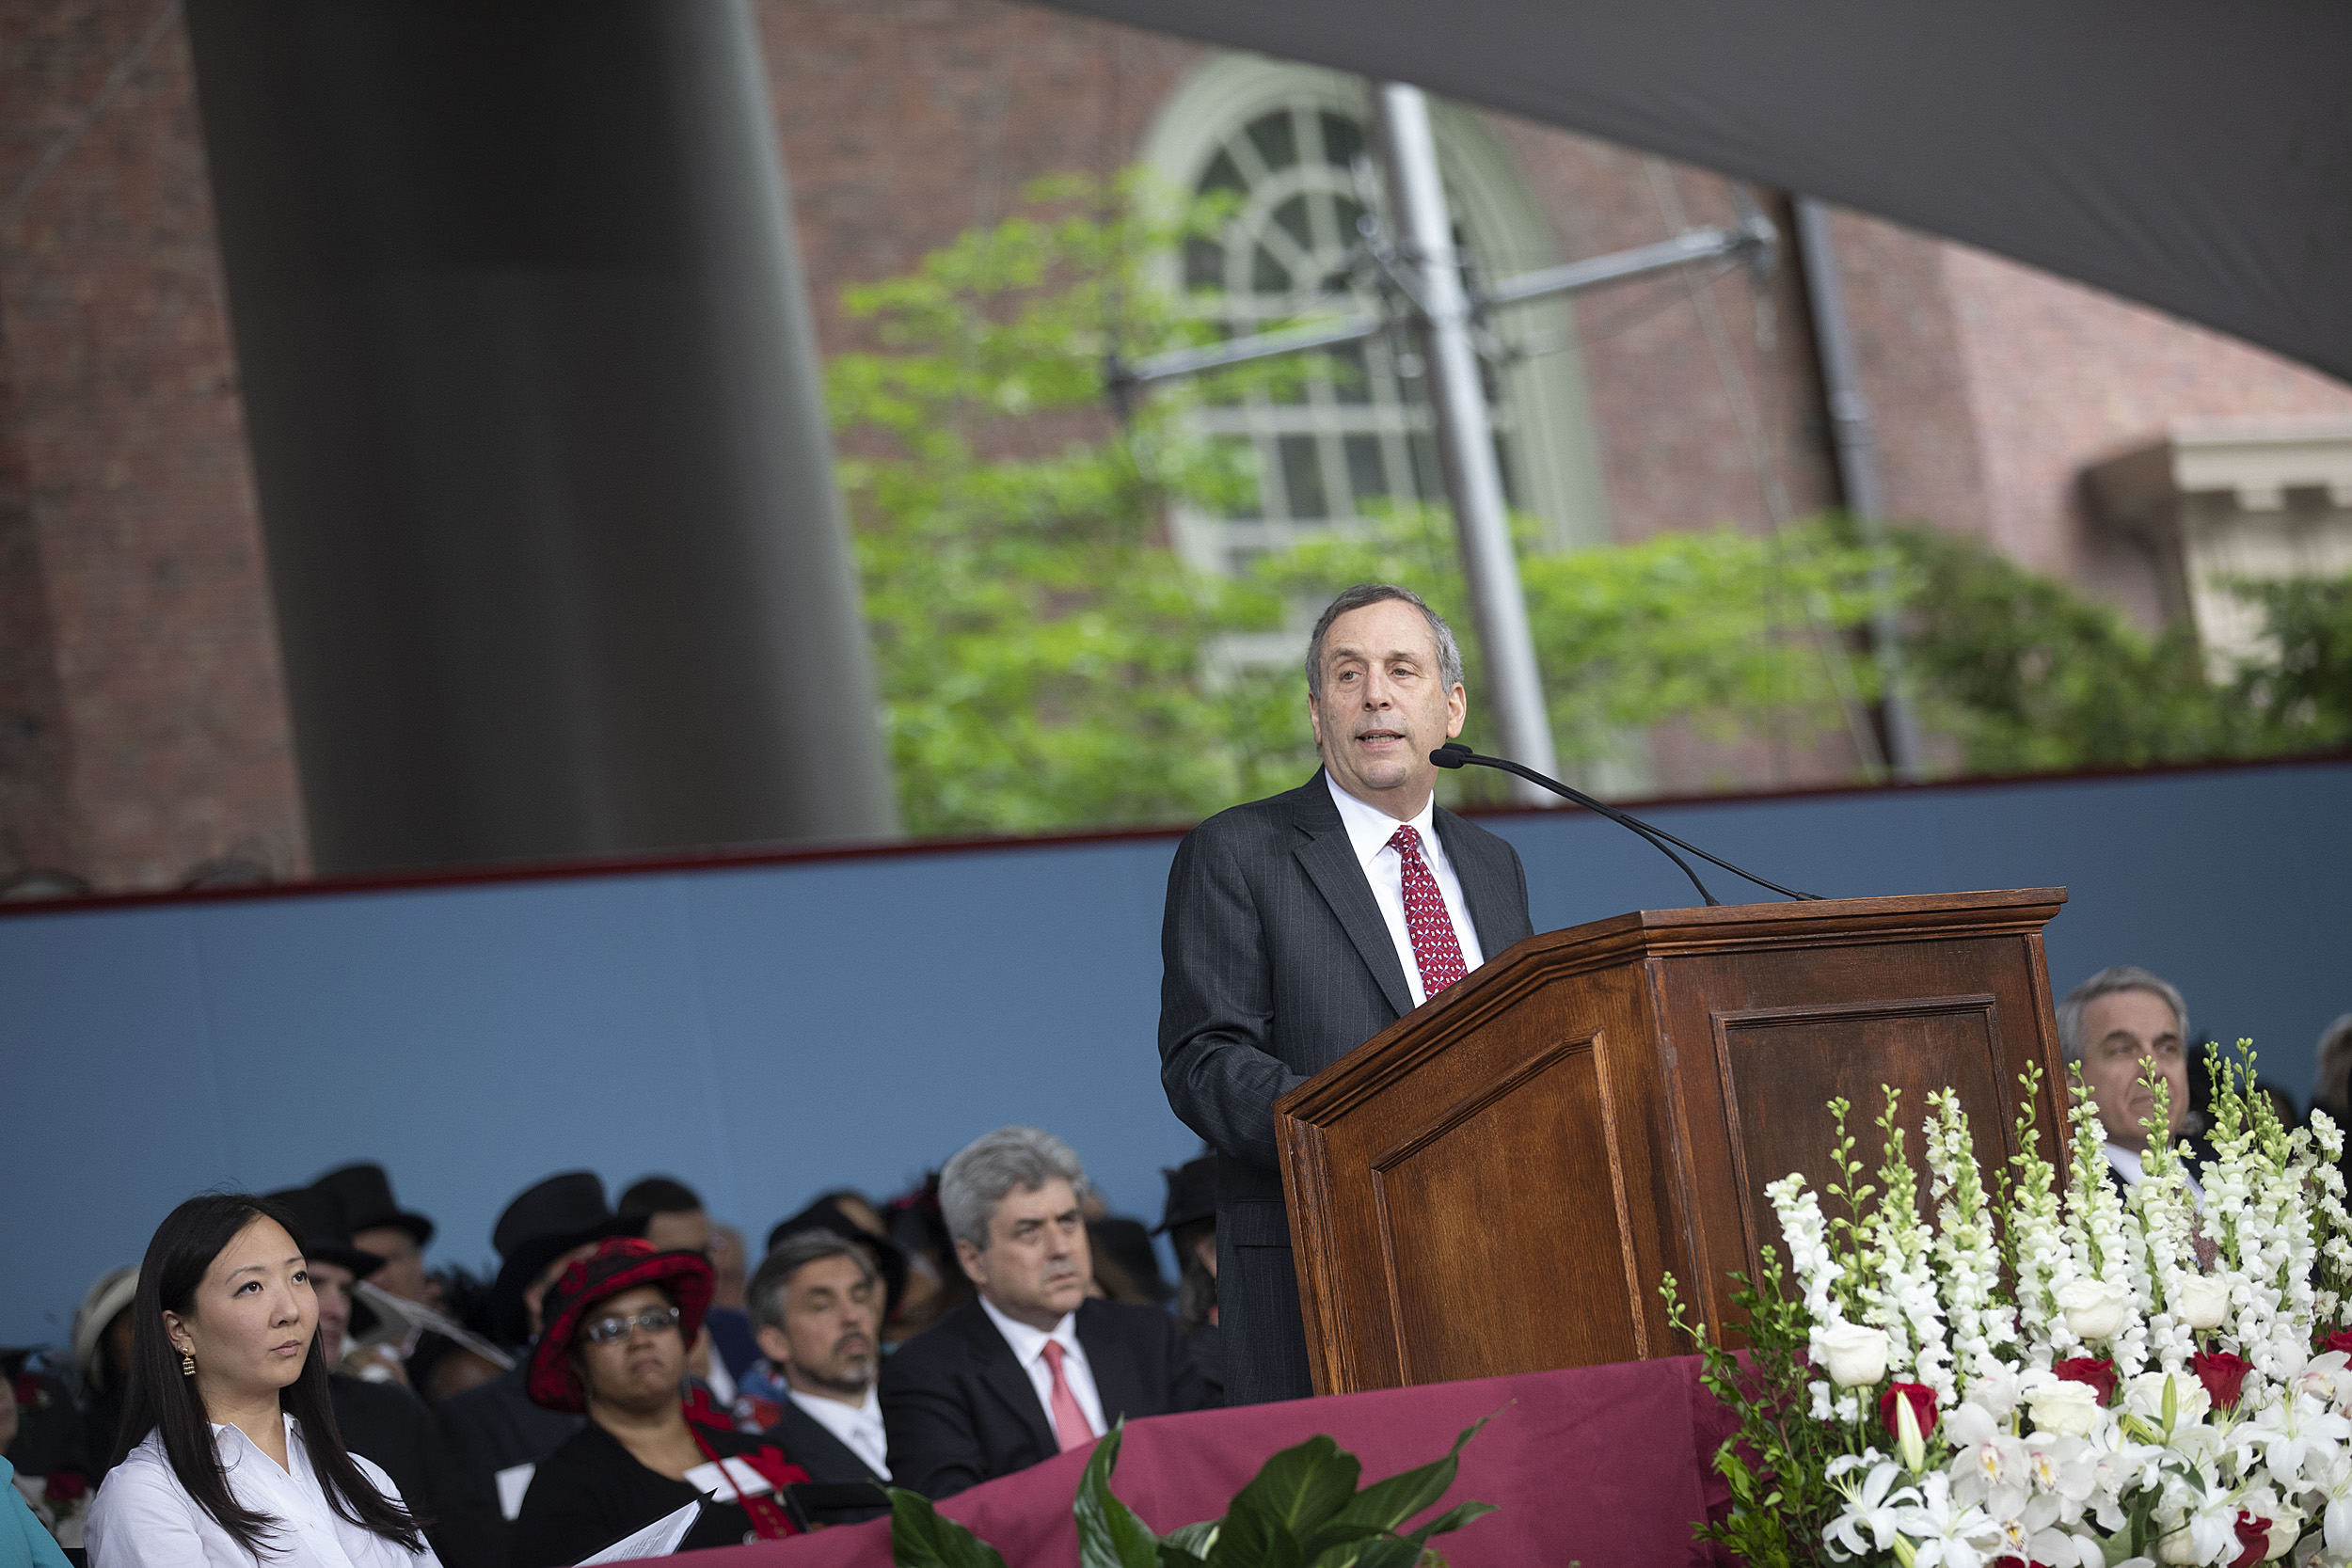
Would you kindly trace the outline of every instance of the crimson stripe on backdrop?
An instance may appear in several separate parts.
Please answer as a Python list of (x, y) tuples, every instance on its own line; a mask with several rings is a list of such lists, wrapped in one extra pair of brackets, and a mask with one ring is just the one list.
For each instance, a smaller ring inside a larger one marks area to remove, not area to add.
[[(1271, 1453), (1325, 1432), (1361, 1459), (1367, 1481), (1438, 1458), (1460, 1430), (1485, 1415), (1494, 1418), (1465, 1451), (1460, 1475), (1442, 1505), (1477, 1497), (1502, 1510), (1435, 1544), (1456, 1568), (1579, 1562), (1585, 1568), (1670, 1568), (1728, 1562), (1691, 1537), (1692, 1521), (1728, 1503), (1709, 1463), (1730, 1422), (1697, 1381), (1698, 1360), (1683, 1358), (1438, 1385), (1146, 1419), (1129, 1424), (1113, 1488), (1155, 1530), (1217, 1515)], [(1091, 1445), (953, 1497), (941, 1506), (1019, 1568), (1075, 1568), (1078, 1554), (1071, 1504)], [(699, 1568), (886, 1568), (890, 1560), (887, 1519), (783, 1541), (693, 1554)]]

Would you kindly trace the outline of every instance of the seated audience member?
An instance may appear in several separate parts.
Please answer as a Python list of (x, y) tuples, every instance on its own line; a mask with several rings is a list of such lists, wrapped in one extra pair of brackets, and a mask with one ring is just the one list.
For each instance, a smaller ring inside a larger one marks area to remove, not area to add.
[[(666, 1176), (653, 1176), (635, 1182), (620, 1196), (615, 1206), (619, 1214), (645, 1216), (644, 1239), (660, 1250), (692, 1252), (708, 1259), (716, 1230), (698, 1194), (685, 1184)], [(710, 1386), (721, 1406), (734, 1402), (737, 1380), (758, 1359), (748, 1318), (739, 1307), (722, 1307), (714, 1305), (706, 1325), (710, 1339), (690, 1350), (690, 1370)]]
[(756, 1270), (748, 1291), (760, 1350), (762, 1386), (778, 1403), (779, 1415), (766, 1433), (819, 1482), (888, 1481), (887, 1444), (875, 1382), (880, 1362), (881, 1280), (868, 1255), (855, 1243), (821, 1229), (788, 1235)]
[[(497, 1379), (506, 1368), (468, 1345), (437, 1332), (425, 1332), (406, 1363), (411, 1388), (431, 1407), (458, 1394)], [(492, 1304), (492, 1284), (459, 1267), (448, 1266), (435, 1272), (434, 1284), (442, 1298), (441, 1313), (477, 1338), (494, 1346), (498, 1333)]]
[(126, 1384), (125, 1451), (98, 1491), (86, 1529), (91, 1568), (249, 1564), (261, 1559), (287, 1568), (398, 1568), (437, 1560), (392, 1481), (371, 1460), (351, 1454), (340, 1440), (317, 1329), (316, 1296), (289, 1217), (266, 1200), (245, 1195), (208, 1194), (184, 1202), (164, 1220), (148, 1247), (133, 1308), (134, 1346)]
[(2312, 1110), (2325, 1110), (2339, 1128), (2352, 1134), (2352, 1093), (2348, 1093), (2348, 1085), (2352, 1085), (2352, 1011), (2335, 1018), (2319, 1036), (2315, 1049), (2315, 1065), (2311, 1101)]
[(1091, 1442), (1118, 1419), (1203, 1408), (1210, 1394), (1184, 1353), (1172, 1317), (1157, 1309), (1089, 1298), (1092, 1269), (1081, 1204), (1088, 1185), (1081, 1164), (1066, 1144), (1034, 1128), (1010, 1127), (987, 1134), (958, 1153), (941, 1173), (940, 1200), (961, 1267), (979, 1293), (885, 1360), (880, 1384), (895, 1482), (938, 1498)]
[[(453, 1568), (505, 1568), (508, 1524), (516, 1515), (535, 1464), (580, 1429), (580, 1418), (545, 1408), (529, 1397), (527, 1351), (510, 1372), (443, 1401), (436, 1409), (447, 1446), (442, 1523), (437, 1533)], [(574, 1171), (548, 1178), (511, 1201), (494, 1227), (492, 1242), (502, 1261), (489, 1307), (503, 1343), (526, 1345), (539, 1336), (543, 1295), (570, 1263), (587, 1258), (603, 1240), (638, 1235), (645, 1216), (619, 1216), (608, 1207), (601, 1180), (590, 1171)]]
[(931, 1171), (918, 1187), (889, 1201), (886, 1207), (889, 1234), (904, 1259), (905, 1282), (883, 1317), (882, 1337), (885, 1349), (893, 1349), (914, 1337), (949, 1311), (974, 1298), (974, 1289), (956, 1261), (952, 1239), (948, 1234), (938, 1203), (939, 1172)]
[[(0, 1459), (0, 1563), (14, 1568), (66, 1568), (70, 1561), (15, 1483), (15, 1469), (6, 1459)], [(0, 1449), (6, 1448), (12, 1433), (0, 1436)], [(0, 1393), (0, 1401), (8, 1397)]]
[(512, 1534), (511, 1568), (549, 1568), (577, 1561), (691, 1503), (704, 1504), (680, 1549), (737, 1544), (793, 1533), (775, 1488), (808, 1478), (770, 1442), (690, 1422), (683, 1399), (687, 1345), (700, 1330), (712, 1288), (708, 1262), (698, 1253), (659, 1250), (640, 1239), (602, 1243), (588, 1258), (569, 1264), (546, 1296), (547, 1324), (528, 1363), (531, 1396), (552, 1412), (586, 1412), (587, 1421), (538, 1465)]
[(87, 1293), (72, 1319), (72, 1359), (81, 1385), (86, 1474), (96, 1482), (114, 1464), (134, 1342), (131, 1308), (138, 1284), (138, 1267), (127, 1264), (100, 1275)]
[(1138, 1220), (1121, 1216), (1108, 1215), (1086, 1219), (1096, 1290), (1090, 1292), (1117, 1302), (1155, 1307), (1164, 1306), (1173, 1293), (1160, 1273), (1156, 1250), (1148, 1228)]
[(713, 1223), (708, 1255), (714, 1271), (713, 1308), (745, 1311), (748, 1265), (745, 1256), (745, 1241), (740, 1229), (731, 1225)]
[(0, 1350), (0, 1455), (12, 1468), (37, 1516), (63, 1546), (81, 1545), (81, 1513), (88, 1492), (87, 1437), (82, 1413), (64, 1372), (42, 1364), (44, 1358), (29, 1349)]
[(311, 1184), (333, 1196), (348, 1224), (353, 1245), (384, 1260), (381, 1268), (371, 1277), (375, 1285), (386, 1291), (437, 1309), (444, 1306), (438, 1284), (425, 1270), (423, 1252), (437, 1231), (433, 1221), (425, 1215), (403, 1210), (395, 1199), (387, 1173), (380, 1164), (363, 1163), (343, 1166), (321, 1176)]
[(432, 1537), (438, 1515), (443, 1444), (432, 1415), (406, 1386), (390, 1381), (370, 1381), (345, 1369), (343, 1352), (348, 1335), (366, 1331), (374, 1314), (354, 1296), (357, 1284), (385, 1268), (385, 1259), (354, 1244), (343, 1220), (342, 1207), (332, 1189), (315, 1186), (268, 1194), (268, 1200), (293, 1221), (316, 1301), (319, 1349), (328, 1370), (327, 1386), (340, 1433), (345, 1448), (374, 1462), (391, 1477), (409, 1507)]
[(1223, 1376), (1216, 1298), (1216, 1157), (1206, 1154), (1175, 1170), (1164, 1170), (1168, 1192), (1159, 1230), (1168, 1234), (1180, 1264), (1175, 1312), (1187, 1354), (1206, 1384), (1222, 1401)]
[[(2102, 970), (2074, 989), (2056, 1010), (2064, 1060), (2081, 1065), (2084, 1081), (2099, 1114), (2106, 1139), (2105, 1152), (2113, 1181), (2126, 1191), (2143, 1178), (2141, 1156), (2146, 1147), (2145, 1120), (2153, 1114), (2154, 1094), (2144, 1077), (2150, 1069), (2169, 1087), (2169, 1136), (2180, 1137), (2190, 1101), (2185, 1042), (2187, 1023), (2185, 1003), (2177, 988), (2147, 972), (2128, 965)], [(2201, 1202), (2202, 1191), (2197, 1176), (2201, 1155), (2190, 1162), (2189, 1184)]]

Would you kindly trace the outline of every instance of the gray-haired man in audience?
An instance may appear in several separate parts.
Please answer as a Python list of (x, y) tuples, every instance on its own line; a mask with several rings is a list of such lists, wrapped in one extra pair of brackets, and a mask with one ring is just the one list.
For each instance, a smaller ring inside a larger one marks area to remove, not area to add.
[[(2120, 965), (2098, 972), (2071, 991), (2056, 1011), (2065, 1060), (2081, 1064), (2084, 1081), (2098, 1109), (2106, 1137), (2105, 1153), (2117, 1183), (2127, 1189), (2141, 1180), (2147, 1120), (2153, 1113), (2155, 1095), (2148, 1081), (2151, 1076), (2168, 1085), (2169, 1135), (2178, 1138), (2190, 1109), (2185, 1041), (2187, 1023), (2185, 1000), (2177, 988), (2142, 969)], [(2193, 1163), (2189, 1184), (2202, 1200)]]
[(880, 1387), (894, 1481), (929, 1496), (941, 1497), (1090, 1443), (1120, 1418), (1195, 1409), (1211, 1402), (1209, 1389), (1184, 1353), (1174, 1318), (1155, 1308), (1090, 1298), (1091, 1261), (1083, 1212), (1088, 1181), (1075, 1154), (1058, 1139), (1033, 1128), (1009, 1127), (985, 1135), (954, 1156), (941, 1173), (940, 1204), (961, 1264), (979, 1296), (951, 1311), (885, 1361)]

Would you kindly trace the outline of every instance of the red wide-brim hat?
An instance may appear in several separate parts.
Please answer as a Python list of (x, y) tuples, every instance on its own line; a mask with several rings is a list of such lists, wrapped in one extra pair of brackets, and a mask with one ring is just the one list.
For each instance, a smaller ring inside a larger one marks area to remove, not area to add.
[(532, 1352), (527, 1381), (528, 1396), (542, 1407), (575, 1414), (584, 1410), (585, 1395), (571, 1355), (575, 1339), (591, 1308), (609, 1298), (642, 1286), (660, 1286), (678, 1308), (682, 1339), (690, 1347), (701, 1331), (714, 1291), (714, 1273), (704, 1256), (685, 1251), (660, 1252), (641, 1238), (626, 1237), (605, 1240), (590, 1257), (573, 1261), (547, 1292), (543, 1305), (545, 1328)]

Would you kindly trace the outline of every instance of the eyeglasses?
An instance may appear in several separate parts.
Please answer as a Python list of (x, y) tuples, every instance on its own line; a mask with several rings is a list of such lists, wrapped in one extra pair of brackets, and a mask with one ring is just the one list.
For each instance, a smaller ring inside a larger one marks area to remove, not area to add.
[(672, 1306), (627, 1317), (608, 1317), (583, 1325), (580, 1333), (590, 1344), (602, 1345), (624, 1339), (634, 1330), (643, 1328), (649, 1336), (677, 1329), (681, 1321), (678, 1307)]

